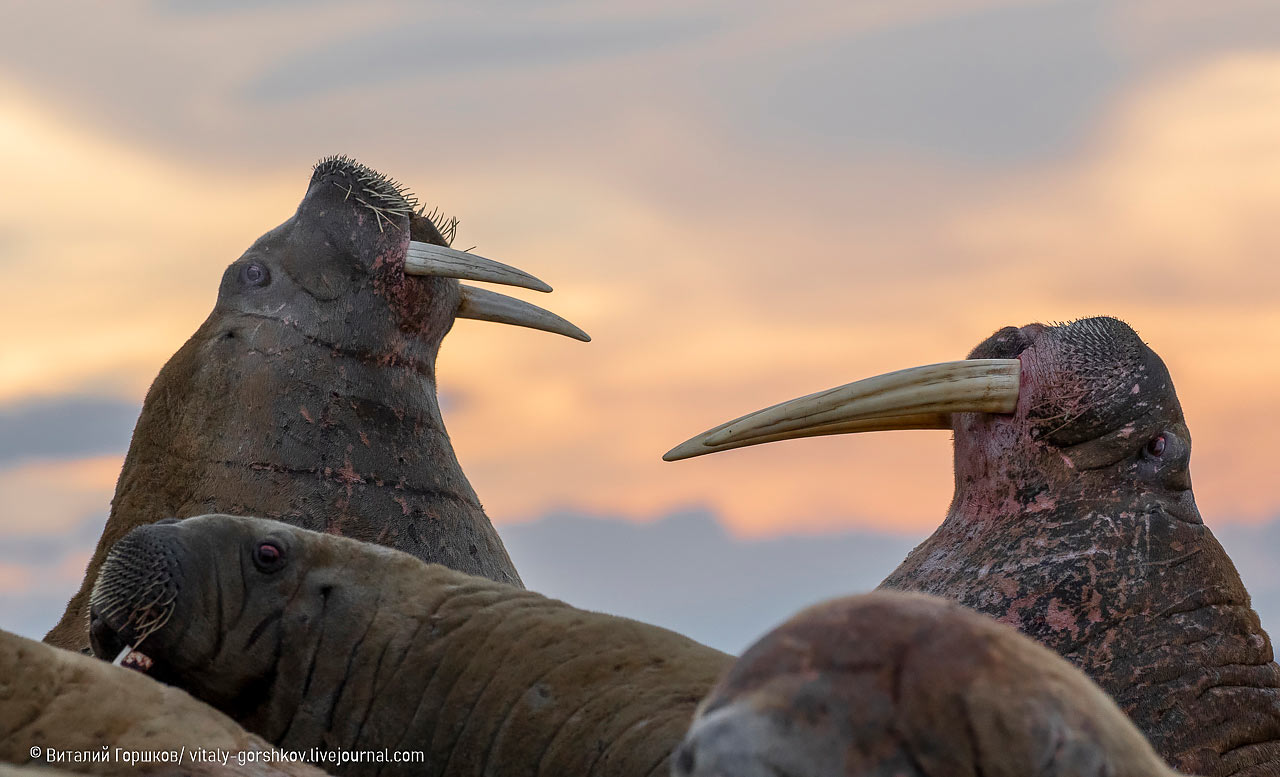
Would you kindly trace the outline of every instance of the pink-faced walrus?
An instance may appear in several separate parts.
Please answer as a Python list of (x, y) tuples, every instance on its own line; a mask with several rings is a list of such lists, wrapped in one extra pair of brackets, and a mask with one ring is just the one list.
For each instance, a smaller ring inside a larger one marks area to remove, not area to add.
[[(135, 645), (133, 663), (155, 678), (182, 687), (278, 746), (292, 750), (314, 748), (424, 750), (426, 764), (384, 764), (382, 775), (540, 775), (546, 777), (632, 777), (662, 774), (698, 703), (732, 659), (671, 631), (619, 617), (584, 611), (531, 592), (428, 563), (389, 548), (255, 518), (210, 515), (137, 527), (111, 550), (93, 592), (91, 633), (95, 653), (108, 659)], [(371, 773), (368, 765), (327, 766), (340, 775)]]
[(1280, 666), (1238, 571), (1197, 510), (1190, 474), (1191, 436), (1169, 372), (1160, 357), (1125, 322), (1101, 316), (1053, 326), (1005, 327), (978, 345), (967, 359), (877, 376), (777, 405), (716, 427), (669, 452), (672, 459), (797, 437), (875, 430), (937, 428), (954, 431), (955, 493), (944, 522), (883, 582), (882, 588), (925, 592), (953, 599), (1016, 627), (1077, 665), (1111, 695), (1168, 762), (1182, 771), (1214, 777), (1274, 777), (1280, 774)]

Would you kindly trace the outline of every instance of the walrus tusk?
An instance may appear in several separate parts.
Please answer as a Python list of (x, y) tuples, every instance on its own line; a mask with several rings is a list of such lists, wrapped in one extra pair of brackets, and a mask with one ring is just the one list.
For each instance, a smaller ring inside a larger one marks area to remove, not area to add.
[(475, 287), (462, 285), (460, 300), (455, 317), (488, 321), (532, 328), (559, 334), (585, 342), (590, 342), (590, 336), (572, 323), (549, 311), (518, 299)]
[(519, 269), (481, 256), (426, 242), (410, 241), (405, 261), (405, 274), (436, 276), (497, 283), (526, 288), (542, 292), (551, 292), (553, 288), (539, 279)]
[(880, 375), (784, 402), (719, 425), (673, 448), (662, 457), (667, 461), (675, 461), (709, 453), (794, 438), (849, 433), (911, 429), (950, 429), (950, 413), (961, 412), (1011, 413), (1017, 405), (1020, 363), (1017, 359), (971, 359), (912, 368)]
[(116, 657), (112, 662), (112, 665), (117, 666), (122, 666), (124, 660), (133, 650), (133, 645), (125, 645)]

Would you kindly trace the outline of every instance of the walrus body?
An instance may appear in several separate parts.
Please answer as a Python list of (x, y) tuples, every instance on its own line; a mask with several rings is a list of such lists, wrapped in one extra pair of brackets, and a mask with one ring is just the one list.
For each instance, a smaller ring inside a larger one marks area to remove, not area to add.
[(1280, 775), (1280, 667), (1235, 567), (1197, 511), (1189, 477), (1190, 435), (1166, 367), (1129, 327), (1113, 319), (1087, 319), (1069, 325), (1002, 330), (974, 350), (970, 358), (1018, 358), (1022, 365), (1022, 395), (1012, 416), (964, 413), (954, 416), (956, 492), (946, 521), (883, 582), (885, 588), (923, 591), (954, 599), (1014, 626), (1079, 665), (1115, 699), (1175, 767), (1199, 775)]
[[(582, 611), (539, 595), (421, 561), (390, 549), (259, 519), (212, 515), (137, 528), (112, 550), (93, 594), (94, 651), (104, 657), (140, 640), (153, 677), (181, 686), (286, 749), (324, 748), (424, 750), (426, 764), (388, 765), (382, 774), (600, 776), (666, 774), (668, 756), (679, 741), (696, 706), (731, 658), (667, 630), (613, 616)], [(370, 768), (348, 764), (347, 775)]]
[(954, 599), (1016, 627), (1075, 663), (1118, 701), (1163, 757), (1180, 770), (1203, 775), (1280, 775), (1280, 669), (1236, 569), (1198, 513), (1189, 476), (1190, 436), (1166, 366), (1129, 326), (1113, 318), (1093, 318), (1062, 325), (1002, 329), (976, 348), (967, 360), (894, 372), (792, 400), (724, 424), (673, 449), (666, 458), (674, 459), (796, 437), (889, 429), (946, 428), (955, 435), (955, 494), (946, 520), (883, 582), (883, 588), (920, 591)]
[[(160, 371), (148, 393), (114, 495), (111, 512), (79, 591), (45, 641), (72, 649), (87, 648), (87, 596), (108, 549), (132, 528), (167, 517), (222, 512), (265, 516), (307, 528), (389, 545), (425, 560), (518, 586), (520, 577), (455, 458), (437, 403), (435, 365), (439, 345), (458, 315), (514, 323), (528, 310), (566, 325), (571, 336), (587, 336), (539, 308), (458, 283), (455, 277), (406, 275), (411, 248), (446, 244), (432, 220), (416, 213), (397, 184), (350, 160), (337, 158), (318, 164), (297, 214), (262, 237), (225, 271), (214, 312)], [(476, 313), (476, 307), (506, 300), (495, 316)], [(509, 275), (532, 278), (492, 261)]]
[(1090, 680), (1055, 654), (1005, 626), (954, 603), (924, 595), (880, 592), (831, 601), (805, 610), (762, 638), (737, 660), (700, 707), (689, 734), (674, 758), (675, 777), (936, 777), (970, 775), (999, 777), (1158, 777), (1174, 774), (1110, 699)]
[[(321, 777), (322, 772), (303, 763), (281, 762), (267, 742), (248, 732), (225, 715), (181, 691), (104, 662), (0, 631), (0, 762), (55, 767), (83, 774), (215, 777)], [(196, 760), (192, 753), (196, 750), (228, 752), (227, 765)], [(182, 761), (141, 762), (135, 759), (182, 751)], [(46, 772), (33, 769), (21, 771), (33, 777)], [(40, 748), (39, 756), (33, 756), (33, 748)]]

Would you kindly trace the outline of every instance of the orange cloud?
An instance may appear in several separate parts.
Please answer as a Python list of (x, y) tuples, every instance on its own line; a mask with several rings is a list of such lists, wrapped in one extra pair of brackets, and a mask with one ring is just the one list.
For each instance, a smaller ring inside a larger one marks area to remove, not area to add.
[[(445, 342), (439, 369), (440, 388), (465, 399), (445, 417), (464, 468), (497, 522), (527, 519), (559, 506), (647, 517), (693, 503), (716, 507), (741, 534), (823, 530), (854, 525), (922, 530), (938, 521), (950, 496), (950, 447), (945, 433), (919, 432), (792, 442), (671, 465), (658, 461), (661, 452), (693, 433), (740, 413), (869, 374), (958, 357), (998, 326), (1106, 313), (1127, 318), (1170, 363), (1196, 436), (1195, 475), (1201, 506), (1211, 519), (1258, 519), (1280, 512), (1267, 451), (1280, 426), (1271, 398), (1280, 372), (1280, 317), (1275, 306), (1277, 238), (1269, 217), (1280, 197), (1279, 55), (1257, 54), (1208, 61), (1139, 85), (1117, 101), (1089, 145), (1065, 159), (997, 172), (925, 157), (845, 161), (761, 155), (718, 137), (700, 118), (641, 106), (621, 118), (608, 144), (536, 154), (515, 146), (465, 164), (416, 158), (391, 171), (464, 218), (459, 243), (547, 278), (558, 291), (534, 300), (581, 324), (596, 337), (590, 345), (490, 324), (461, 321)], [(0, 94), (0, 155), (23, 197), (0, 212), (0, 236), (17, 246), (0, 271), (0, 327), (18, 333), (0, 354), (0, 399), (93, 387), (136, 396), (212, 306), (218, 275), (256, 236), (285, 218), (304, 188), (305, 170), (228, 171), (152, 154), (73, 126), (28, 96), (6, 86)], [(0, 492), (19, 494), (33, 517), (21, 531), (94, 504), (104, 511), (117, 460), (65, 505), (42, 493), (63, 488), (65, 475), (3, 475)]]
[(36, 462), (0, 470), (0, 489), (5, 505), (3, 532), (9, 536), (63, 535), (73, 530), (88, 516), (98, 513), (105, 518), (118, 474), (123, 462), (121, 456), (104, 456), (78, 460)]

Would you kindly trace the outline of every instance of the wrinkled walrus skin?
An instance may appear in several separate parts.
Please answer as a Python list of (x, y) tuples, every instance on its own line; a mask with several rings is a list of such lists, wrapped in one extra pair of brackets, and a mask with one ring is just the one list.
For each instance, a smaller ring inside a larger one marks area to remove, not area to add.
[(1204, 775), (1280, 775), (1280, 669), (1235, 567), (1197, 511), (1189, 476), (1190, 435), (1165, 364), (1128, 326), (1114, 319), (1096, 318), (1061, 326), (1005, 328), (977, 347), (969, 358), (1018, 358), (1021, 362), (1021, 394), (1013, 415), (963, 413), (954, 417), (956, 491), (946, 520), (882, 585), (886, 588), (923, 591), (954, 599), (1016, 627), (1084, 669), (1133, 719), (1163, 757), (1181, 771)]
[[(255, 518), (212, 515), (136, 528), (112, 550), (93, 592), (91, 632), (96, 655), (106, 657), (141, 639), (139, 650), (153, 661), (148, 674), (188, 690), (275, 744), (290, 750), (321, 748), (424, 750), (426, 764), (390, 765), (379, 774), (633, 777), (667, 774), (669, 756), (682, 736), (698, 703), (732, 659), (671, 631), (619, 617), (583, 611), (541, 595), (423, 562), (391, 549)], [(373, 773), (369, 765), (326, 766), (341, 775)]]
[[(392, 546), (423, 559), (519, 586), (520, 578), (457, 461), (442, 420), (436, 396), (435, 356), (452, 323), (461, 290), (453, 278), (406, 276), (403, 267), (409, 239), (439, 244), (446, 242), (429, 219), (413, 214), (394, 186), (355, 163), (340, 158), (320, 163), (295, 215), (257, 240), (224, 274), (214, 311), (164, 367), (149, 390), (113, 498), (110, 516), (78, 592), (46, 642), (71, 649), (87, 648), (87, 596), (108, 549), (134, 527), (168, 517), (220, 512), (261, 515), (305, 527)], [(378, 212), (358, 202), (364, 185), (378, 187)]]
[[(81, 774), (213, 777), (322, 777), (322, 771), (302, 763), (248, 761), (239, 767), (235, 752), (262, 759), (272, 751), (271, 746), (221, 713), (180, 690), (160, 684), (127, 669), (0, 631), (0, 762), (53, 767)], [(61, 751), (102, 754), (104, 748), (143, 752), (218, 749), (231, 753), (227, 766), (198, 763), (188, 756), (178, 768), (166, 763), (144, 764), (113, 759), (87, 762), (31, 757), (32, 747)], [(42, 774), (34, 768), (29, 770), (32, 777)]]
[(742, 655), (701, 705), (689, 733), (673, 760), (675, 777), (1100, 777), (1168, 777), (1174, 774), (1117, 707), (1092, 681), (1057, 655), (1009, 627), (952, 602), (919, 594), (879, 592), (829, 601), (803, 611), (758, 641)]

